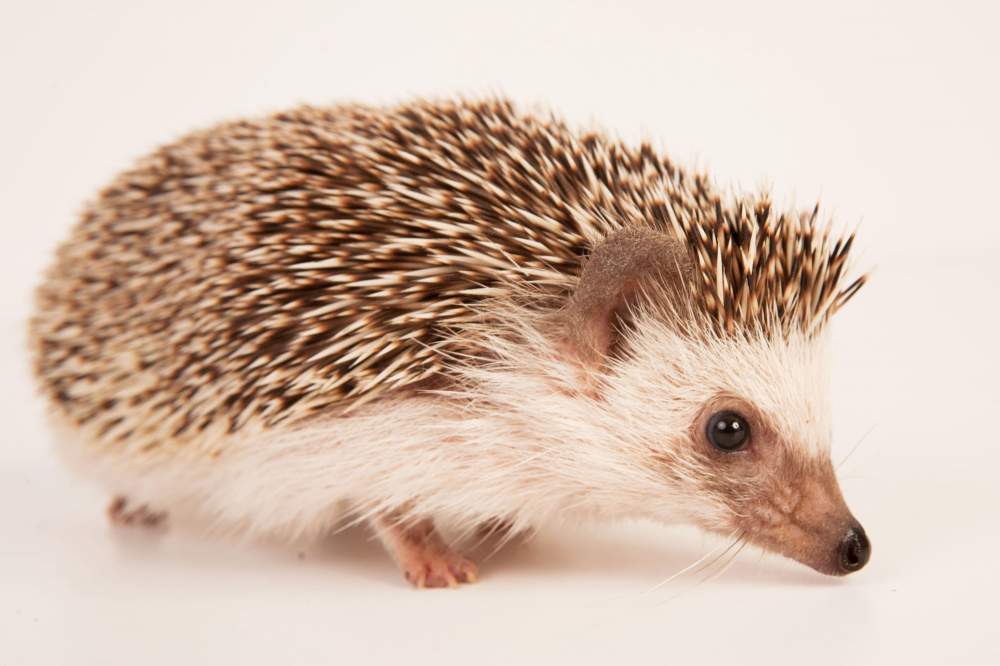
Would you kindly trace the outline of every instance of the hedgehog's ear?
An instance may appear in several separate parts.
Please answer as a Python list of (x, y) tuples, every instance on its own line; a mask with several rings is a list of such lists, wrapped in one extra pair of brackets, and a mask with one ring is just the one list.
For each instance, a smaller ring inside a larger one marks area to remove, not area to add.
[(622, 334), (632, 323), (628, 315), (641, 296), (643, 287), (655, 285), (661, 287), (655, 291), (670, 299), (682, 293), (692, 263), (682, 242), (667, 234), (647, 227), (634, 227), (614, 232), (596, 246), (583, 268), (577, 288), (557, 316), (559, 323), (559, 351), (580, 365), (586, 376), (603, 367), (619, 347)]

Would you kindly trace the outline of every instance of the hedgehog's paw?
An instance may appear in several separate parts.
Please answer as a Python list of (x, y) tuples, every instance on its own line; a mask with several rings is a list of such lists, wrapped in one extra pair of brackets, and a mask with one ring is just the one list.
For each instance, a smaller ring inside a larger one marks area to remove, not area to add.
[(399, 564), (406, 579), (417, 588), (455, 587), (461, 583), (470, 583), (475, 581), (478, 573), (477, 567), (473, 562), (450, 550), (443, 551), (413, 550), (399, 557)]
[(137, 526), (149, 528), (163, 527), (166, 519), (166, 513), (153, 511), (145, 504), (135, 506), (130, 504), (127, 498), (123, 496), (115, 496), (108, 507), (107, 512), (111, 524), (119, 526)]
[(376, 529), (381, 539), (396, 560), (406, 579), (417, 588), (455, 587), (461, 583), (470, 583), (476, 581), (478, 570), (474, 563), (454, 551), (441, 539), (430, 520), (424, 520), (412, 525), (401, 524), (390, 515), (376, 521)]

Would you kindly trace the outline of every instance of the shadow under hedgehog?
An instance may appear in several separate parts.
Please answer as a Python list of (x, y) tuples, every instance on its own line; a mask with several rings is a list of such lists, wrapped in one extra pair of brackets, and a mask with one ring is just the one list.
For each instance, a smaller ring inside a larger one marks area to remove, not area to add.
[(551, 521), (633, 518), (688, 522), (784, 554), (829, 575), (857, 571), (869, 560), (869, 541), (842, 498), (830, 459), (831, 422), (826, 324), (865, 281), (844, 278), (852, 238), (833, 239), (816, 225), (817, 211), (777, 213), (766, 196), (720, 193), (706, 176), (685, 172), (644, 144), (635, 149), (596, 133), (575, 133), (555, 117), (495, 100), (416, 102), (390, 107), (306, 107), (196, 132), (144, 158), (106, 187), (84, 213), (41, 285), (30, 332), (37, 374), (61, 434), (59, 450), (71, 464), (99, 480), (114, 495), (113, 519), (152, 524), (166, 511), (191, 514), (218, 530), (295, 539), (320, 536), (352, 520), (371, 523), (412, 584), (439, 587), (474, 580), (477, 568), (439, 536), (435, 520), (468, 535), (498, 522), (513, 532), (539, 529)]

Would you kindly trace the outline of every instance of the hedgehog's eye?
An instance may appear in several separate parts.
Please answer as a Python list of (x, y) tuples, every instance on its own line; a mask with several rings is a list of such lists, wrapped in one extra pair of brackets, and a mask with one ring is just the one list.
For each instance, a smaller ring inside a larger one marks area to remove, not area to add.
[(723, 411), (715, 414), (709, 419), (706, 434), (708, 439), (716, 448), (728, 452), (739, 450), (747, 444), (750, 433), (749, 426), (745, 418), (735, 412), (729, 411)]

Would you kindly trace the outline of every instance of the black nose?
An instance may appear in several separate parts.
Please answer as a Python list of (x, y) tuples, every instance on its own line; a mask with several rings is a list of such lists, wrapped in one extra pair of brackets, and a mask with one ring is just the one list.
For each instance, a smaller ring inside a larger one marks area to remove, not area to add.
[(848, 529), (839, 547), (840, 566), (843, 573), (851, 573), (859, 570), (865, 566), (869, 559), (871, 550), (869, 541), (861, 525), (854, 525)]

